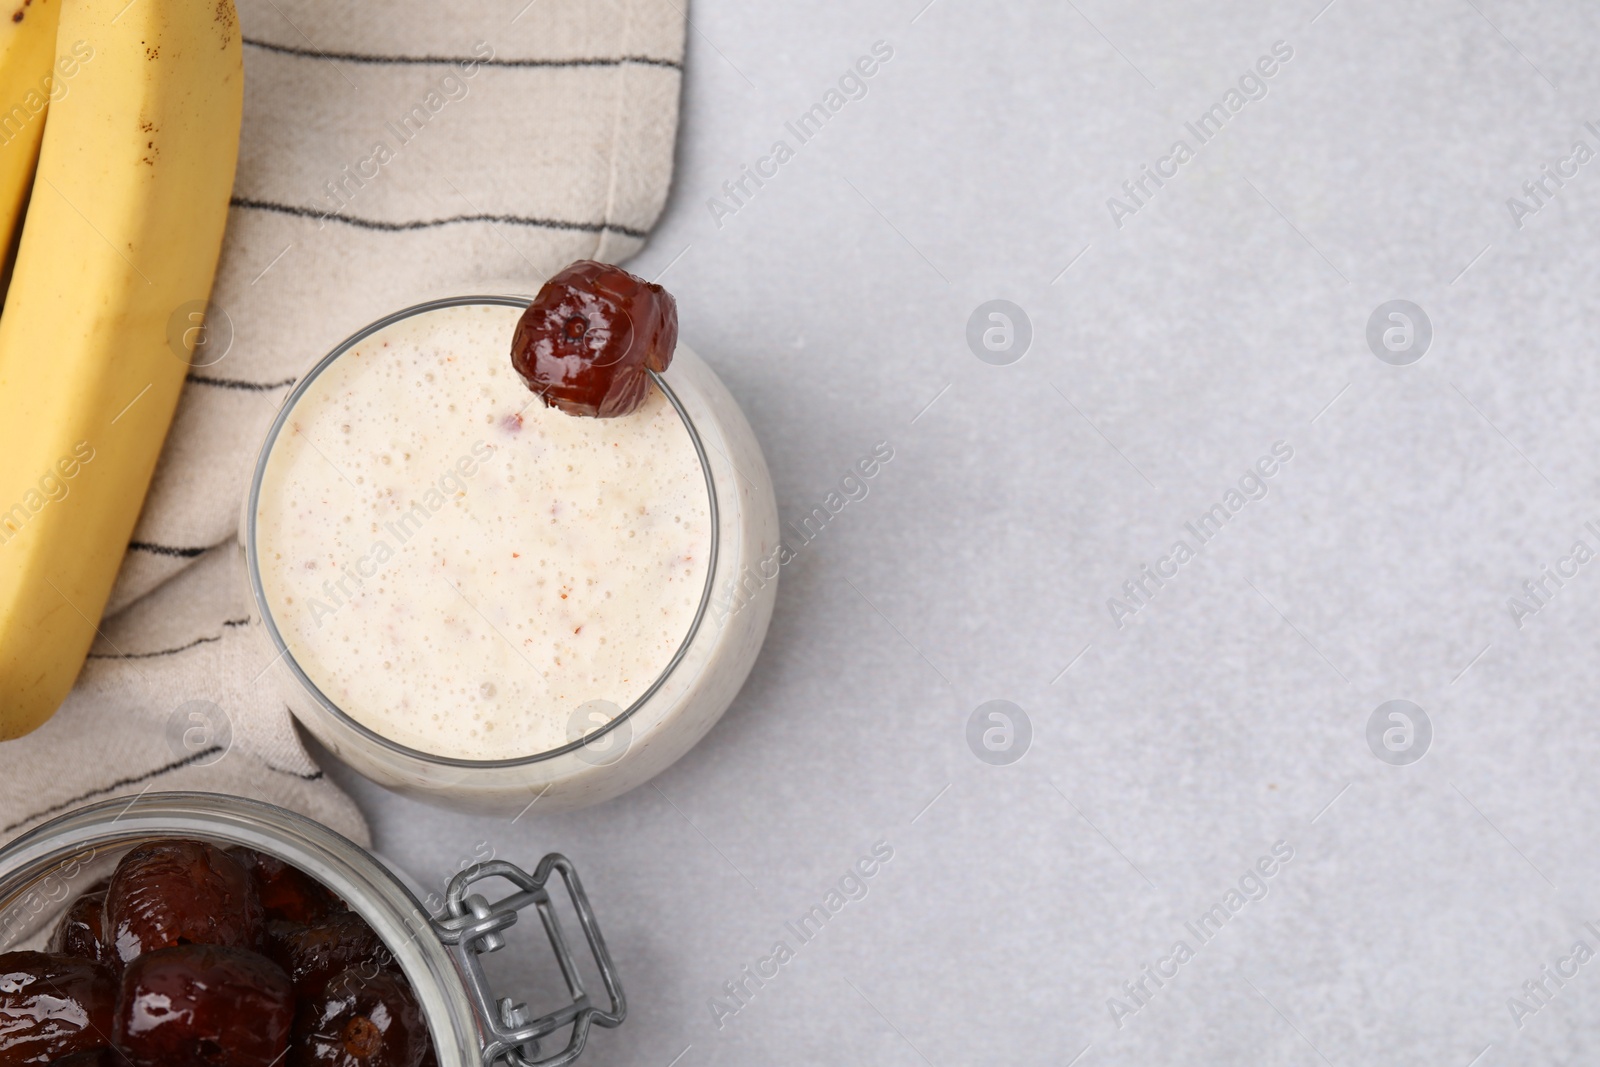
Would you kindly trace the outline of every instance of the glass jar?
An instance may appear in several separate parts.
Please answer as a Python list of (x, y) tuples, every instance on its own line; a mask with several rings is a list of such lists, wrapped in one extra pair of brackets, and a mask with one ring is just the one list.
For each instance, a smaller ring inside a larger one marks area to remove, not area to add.
[(667, 371), (652, 378), (683, 420), (703, 469), (710, 506), (711, 545), (706, 581), (692, 626), (666, 668), (629, 707), (594, 713), (591, 703), (572, 709), (566, 744), (533, 754), (500, 759), (465, 759), (435, 754), (397, 742), (357, 720), (321, 691), (287, 645), (275, 614), (283, 610), (264, 589), (257, 543), (264, 483), (275, 445), (312, 382), (341, 356), (372, 335), (413, 316), (464, 305), (528, 306), (528, 296), (466, 296), (426, 302), (405, 309), (363, 328), (313, 365), (287, 396), (263, 443), (245, 502), (239, 533), (254, 614), (262, 621), (263, 660), (292, 712), (331, 752), (363, 774), (391, 788), (465, 811), (516, 815), (538, 801), (541, 811), (565, 810), (604, 801), (644, 783), (688, 751), (720, 717), (741, 687), (761, 647), (772, 611), (780, 562), (779, 528), (773, 488), (759, 444), (736, 402), (709, 366), (681, 343)]
[[(58, 916), (75, 897), (110, 872), (124, 852), (143, 841), (167, 837), (198, 839), (222, 846), (243, 845), (280, 858), (327, 885), (375, 930), (406, 975), (427, 1020), (440, 1067), (491, 1067), (502, 1060), (511, 1067), (561, 1067), (581, 1053), (591, 1026), (616, 1027), (625, 1018), (625, 999), (584, 890), (569, 861), (557, 854), (546, 855), (531, 874), (508, 862), (493, 859), (458, 872), (450, 881), (441, 915), (431, 916), (398, 876), (366, 850), (316, 822), (274, 805), (220, 794), (167, 791), (94, 803), (56, 818), (0, 848), (0, 952), (41, 947)], [(572, 1000), (535, 1020), (526, 1006), (494, 996), (479, 956), (506, 947), (505, 932), (528, 906), (537, 910)], [(590, 996), (546, 885), (559, 873), (606, 995), (603, 1008)], [(497, 877), (510, 882), (517, 891), (493, 902), (469, 890), (474, 882)], [(545, 1052), (545, 1038), (570, 1026), (570, 1038), (560, 1050)]]

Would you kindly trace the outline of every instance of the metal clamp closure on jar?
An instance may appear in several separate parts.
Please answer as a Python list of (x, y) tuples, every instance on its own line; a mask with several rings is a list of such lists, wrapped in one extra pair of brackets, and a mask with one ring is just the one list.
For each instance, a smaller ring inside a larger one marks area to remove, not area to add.
[[(456, 958), (486, 1035), (482, 1061), (489, 1067), (503, 1059), (513, 1067), (566, 1067), (583, 1052), (590, 1026), (617, 1027), (626, 1016), (625, 999), (612, 962), (577, 873), (564, 855), (546, 854), (532, 874), (506, 861), (490, 861), (460, 872), (450, 880), (446, 897), (446, 917), (435, 920), (436, 933)], [(536, 908), (572, 999), (569, 1003), (530, 1021), (528, 1006), (494, 995), (479, 956), (505, 948), (504, 931), (516, 923), (523, 908)], [(561, 876), (609, 1000), (609, 1010), (600, 1010), (590, 998), (546, 886), (553, 871)], [(491, 904), (483, 895), (467, 893), (472, 883), (497, 876), (518, 887), (518, 891)], [(563, 1051), (541, 1058), (540, 1039), (568, 1025), (573, 1029)]]

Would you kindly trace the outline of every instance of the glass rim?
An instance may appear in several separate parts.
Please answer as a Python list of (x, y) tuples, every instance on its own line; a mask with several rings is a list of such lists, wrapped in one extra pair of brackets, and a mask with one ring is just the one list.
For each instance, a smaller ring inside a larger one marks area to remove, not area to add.
[(301, 376), (284, 400), (266, 434), (253, 469), (247, 498), (242, 541), (250, 590), (259, 615), (280, 658), (304, 690), (330, 715), (368, 740), (400, 756), (430, 764), (467, 769), (493, 769), (525, 766), (552, 760), (586, 747), (630, 721), (656, 694), (679, 667), (700, 632), (714, 592), (720, 545), (720, 510), (711, 465), (700, 432), (679, 398), (658, 372), (647, 372), (677, 413), (688, 434), (703, 472), (709, 505), (710, 542), (706, 579), (698, 607), (683, 640), (653, 682), (620, 714), (605, 725), (563, 745), (524, 756), (484, 760), (440, 755), (411, 747), (387, 737), (356, 719), (324, 694), (291, 653), (273, 617), (261, 579), (256, 543), (258, 505), (267, 465), (276, 442), (292, 411), (311, 385), (338, 357), (376, 333), (413, 316), (453, 307), (483, 305), (527, 308), (530, 299), (511, 296), (479, 295), (444, 298), (414, 304), (383, 317), (344, 339)]

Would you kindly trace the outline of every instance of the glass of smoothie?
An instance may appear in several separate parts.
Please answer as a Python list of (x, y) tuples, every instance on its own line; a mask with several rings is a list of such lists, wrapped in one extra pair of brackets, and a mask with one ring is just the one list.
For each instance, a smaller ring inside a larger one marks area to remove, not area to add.
[(513, 296), (468, 296), (418, 304), (373, 323), (324, 356), (298, 380), (266, 436), (246, 498), (240, 537), (252, 599), (275, 683), (302, 724), (339, 758), (381, 784), (463, 810), (502, 813), (575, 808), (607, 799), (649, 780), (691, 748), (724, 712), (750, 671), (764, 637), (775, 596), (780, 544), (774, 493), (759, 445), (739, 407), (708, 365), (681, 343), (633, 412), (610, 418), (580, 417), (546, 405), (511, 365), (512, 336), (530, 300)]

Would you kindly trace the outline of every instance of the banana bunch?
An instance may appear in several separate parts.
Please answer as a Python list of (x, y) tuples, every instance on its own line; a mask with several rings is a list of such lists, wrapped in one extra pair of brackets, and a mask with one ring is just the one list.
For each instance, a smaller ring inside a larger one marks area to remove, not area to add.
[(45, 721), (67, 696), (86, 655), (138, 515), (184, 381), (195, 336), (189, 316), (208, 299), (221, 244), (238, 151), (243, 84), (240, 30), (232, 0), (15, 0), (16, 12), (0, 22), (0, 239), (11, 273), (0, 314), (0, 741), (27, 733)]

